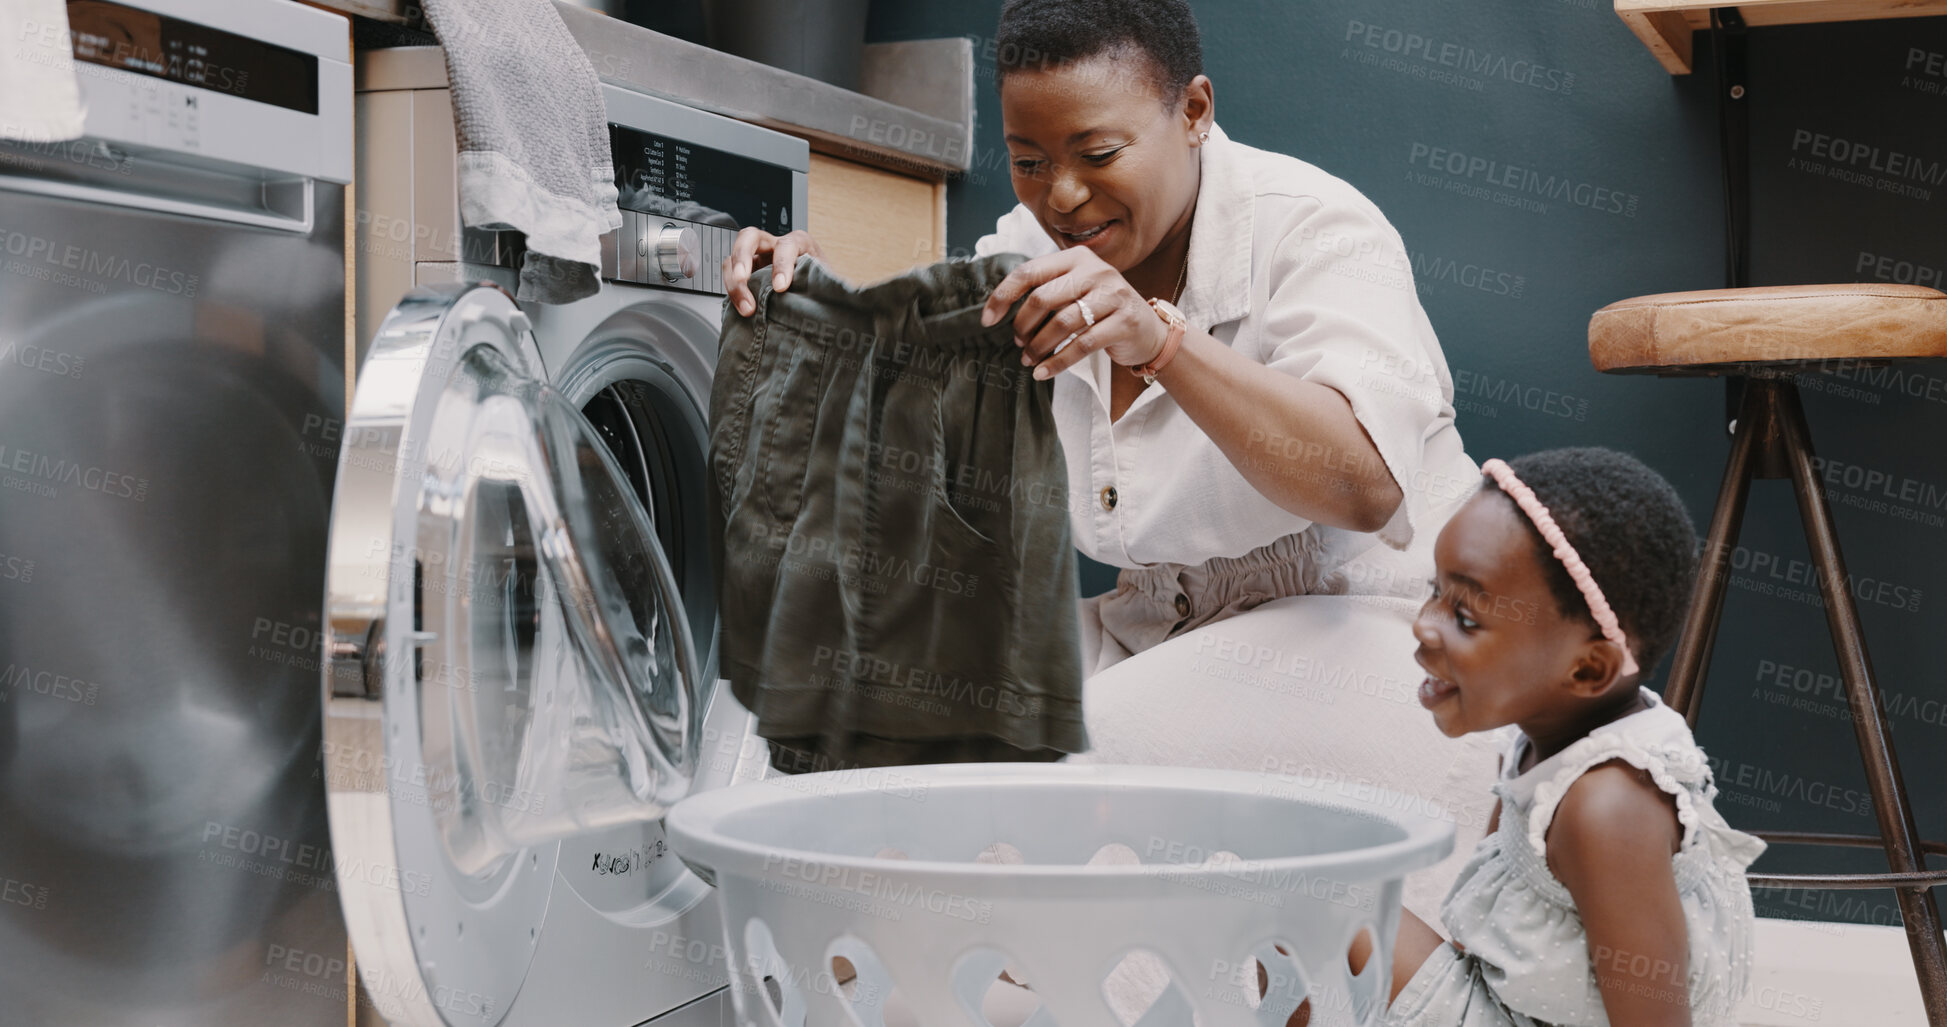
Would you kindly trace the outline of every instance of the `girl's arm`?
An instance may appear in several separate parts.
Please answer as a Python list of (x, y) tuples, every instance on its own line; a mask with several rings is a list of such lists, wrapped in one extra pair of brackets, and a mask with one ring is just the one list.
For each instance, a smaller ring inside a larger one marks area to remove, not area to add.
[(1682, 837), (1671, 797), (1657, 788), (1644, 772), (1618, 761), (1589, 770), (1568, 789), (1552, 822), (1546, 843), (1549, 868), (1570, 892), (1587, 934), (1589, 956), (1612, 1027), (1688, 1027), (1692, 1023), (1687, 986), (1689, 938), (1670, 860)]

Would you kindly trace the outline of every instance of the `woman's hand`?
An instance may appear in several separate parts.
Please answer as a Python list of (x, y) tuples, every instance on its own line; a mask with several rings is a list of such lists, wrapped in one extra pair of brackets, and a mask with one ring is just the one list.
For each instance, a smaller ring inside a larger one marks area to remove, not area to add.
[[(1087, 247), (1076, 246), (1020, 263), (994, 290), (982, 311), (982, 325), (997, 324), (1017, 298), (1027, 296), (1014, 320), (1015, 342), (1023, 347), (1023, 365), (1037, 365), (1033, 377), (1046, 380), (1093, 352), (1102, 349), (1115, 364), (1141, 366), (1159, 355), (1169, 329), (1118, 271)], [(1083, 306), (1094, 319), (1091, 326)]]
[(805, 253), (822, 260), (823, 253), (810, 234), (800, 229), (780, 237), (754, 227), (745, 227), (734, 239), (730, 254), (722, 261), (722, 277), (729, 299), (741, 315), (748, 316), (755, 311), (755, 299), (746, 281), (753, 270), (774, 264), (773, 289), (787, 292), (797, 258)]

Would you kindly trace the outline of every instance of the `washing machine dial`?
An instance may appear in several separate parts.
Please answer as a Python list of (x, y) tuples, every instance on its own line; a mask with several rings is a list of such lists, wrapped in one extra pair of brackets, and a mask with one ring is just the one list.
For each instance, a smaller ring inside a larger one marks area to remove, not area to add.
[(697, 257), (700, 247), (698, 234), (694, 228), (684, 227), (671, 223), (665, 223), (658, 235), (655, 247), (655, 258), (657, 267), (665, 281), (672, 283), (695, 277), (697, 270)]

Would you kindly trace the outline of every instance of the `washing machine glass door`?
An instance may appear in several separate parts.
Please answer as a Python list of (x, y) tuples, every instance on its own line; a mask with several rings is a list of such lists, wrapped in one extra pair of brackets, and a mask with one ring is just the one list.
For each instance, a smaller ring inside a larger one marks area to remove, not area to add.
[(340, 458), (330, 537), (324, 763), (338, 881), (362, 979), (382, 1012), (394, 1024), (492, 1026), (514, 1001), (543, 933), (561, 840), (656, 818), (687, 791), (694, 771), (701, 715), (695, 656), (670, 569), (625, 475), (585, 417), (544, 379), (527, 318), (499, 288), (477, 284), (416, 291), (386, 318), (360, 372)]

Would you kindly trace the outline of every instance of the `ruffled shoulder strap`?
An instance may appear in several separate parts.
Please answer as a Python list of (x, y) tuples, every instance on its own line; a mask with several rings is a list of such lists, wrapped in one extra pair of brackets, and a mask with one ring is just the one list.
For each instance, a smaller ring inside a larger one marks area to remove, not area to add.
[(1528, 841), (1536, 852), (1545, 852), (1545, 837), (1560, 802), (1574, 782), (1593, 767), (1618, 759), (1648, 773), (1656, 786), (1674, 797), (1683, 834), (1682, 849), (1692, 848), (1706, 819), (1699, 808), (1709, 809), (1709, 796), (1714, 790), (1706, 757), (1696, 746), (1682, 717), (1661, 703), (1599, 729), (1528, 771), (1536, 776), (1528, 816)]
[[(1717, 790), (1705, 753), (1697, 746), (1684, 719), (1647, 692), (1653, 707), (1602, 727), (1514, 779), (1505, 772), (1497, 789), (1514, 805), (1525, 807), (1526, 842), (1534, 853), (1545, 856), (1545, 836), (1562, 799), (1573, 783), (1591, 768), (1618, 759), (1648, 773), (1655, 786), (1673, 796), (1683, 833), (1680, 850), (1686, 854), (1702, 851), (1704, 858), (1728, 872), (1740, 874), (1767, 849), (1764, 841), (1731, 827), (1713, 805)], [(1509, 749), (1510, 767), (1521, 752), (1520, 741)]]

